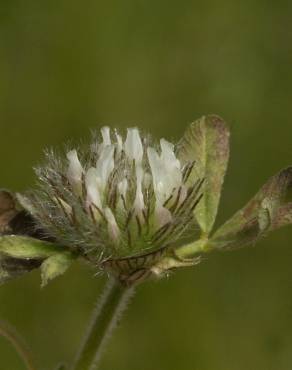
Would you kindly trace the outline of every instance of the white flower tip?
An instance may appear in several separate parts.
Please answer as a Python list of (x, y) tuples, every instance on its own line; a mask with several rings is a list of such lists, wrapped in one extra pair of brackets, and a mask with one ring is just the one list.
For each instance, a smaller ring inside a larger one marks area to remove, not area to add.
[(163, 138), (160, 139), (160, 144), (162, 151), (165, 150), (169, 151), (174, 152), (174, 144), (173, 144), (169, 142)]
[(76, 149), (74, 149), (70, 151), (67, 154), (67, 159), (71, 162), (75, 161), (79, 161), (78, 159), (78, 155)]
[(118, 134), (117, 130), (115, 130), (115, 134), (117, 146), (119, 152), (121, 152), (123, 149), (123, 140), (121, 136), (121, 135)]
[(103, 141), (103, 144), (104, 146), (111, 145), (110, 128), (106, 126), (105, 126), (101, 128), (101, 133)]
[(125, 143), (125, 150), (126, 154), (130, 160), (134, 160), (137, 162), (135, 163), (140, 163), (142, 161), (143, 155), (143, 146), (139, 131), (137, 128), (128, 128), (127, 131), (127, 135)]
[(80, 191), (82, 174), (83, 174), (83, 168), (78, 158), (77, 150), (73, 150), (67, 153), (67, 158), (69, 162), (69, 168), (68, 166), (67, 176), (70, 183), (75, 189), (76, 191)]
[(161, 151), (161, 157), (162, 159), (165, 163), (165, 165), (169, 165), (173, 168), (181, 169), (180, 161), (176, 158), (174, 151), (174, 145), (166, 140), (162, 138), (160, 141)]

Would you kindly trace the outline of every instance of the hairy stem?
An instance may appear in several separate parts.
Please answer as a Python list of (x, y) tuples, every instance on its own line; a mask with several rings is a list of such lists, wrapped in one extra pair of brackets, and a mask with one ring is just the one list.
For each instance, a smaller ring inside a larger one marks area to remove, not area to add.
[(176, 250), (176, 254), (181, 258), (191, 258), (195, 256), (195, 255), (204, 251), (205, 253), (208, 249), (208, 239), (204, 238), (202, 238), (198, 240), (189, 244), (185, 245), (181, 247)]
[(27, 347), (23, 340), (12, 326), (6, 323), (7, 322), (0, 321), (0, 335), (7, 339), (13, 346), (17, 352), (20, 357), (23, 361), (25, 365), (28, 370), (36, 370), (36, 368), (32, 359), (32, 357), (31, 353)]
[(123, 312), (126, 307), (128, 302), (134, 291), (134, 287), (127, 287), (123, 285), (117, 280), (112, 278), (107, 283), (101, 298), (94, 310), (88, 330), (74, 364), (71, 370), (94, 370), (96, 369), (105, 345)]

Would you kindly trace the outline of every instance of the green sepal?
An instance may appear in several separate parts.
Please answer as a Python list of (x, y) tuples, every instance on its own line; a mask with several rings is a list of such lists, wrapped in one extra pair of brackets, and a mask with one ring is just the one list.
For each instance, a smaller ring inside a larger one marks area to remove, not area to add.
[(248, 203), (244, 208), (237, 212), (234, 216), (218, 229), (210, 240), (208, 244), (211, 249), (231, 249), (243, 246), (256, 241), (261, 237), (265, 236), (268, 232), (292, 223), (292, 203), (287, 199), (292, 186), (292, 166), (281, 171), (270, 179), (252, 199)]
[(208, 115), (192, 123), (186, 131), (182, 139), (177, 146), (177, 156), (183, 164), (195, 162), (187, 181), (190, 184), (194, 183), (199, 179), (204, 179), (203, 196), (201, 200), (194, 211), (198, 223), (201, 229), (204, 234), (209, 234), (213, 228), (217, 214), (224, 178), (226, 172), (229, 156), (229, 139), (230, 133), (227, 125), (220, 117), (213, 115)]

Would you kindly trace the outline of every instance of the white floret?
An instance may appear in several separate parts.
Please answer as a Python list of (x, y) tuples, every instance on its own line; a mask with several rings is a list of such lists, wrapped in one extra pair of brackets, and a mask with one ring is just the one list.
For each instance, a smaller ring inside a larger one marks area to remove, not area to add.
[(67, 153), (67, 158), (69, 162), (69, 166), (67, 172), (67, 177), (74, 191), (80, 194), (82, 190), (82, 184), (81, 182), (84, 171), (82, 166), (79, 160), (78, 155), (76, 150), (71, 151)]
[(129, 128), (127, 131), (127, 135), (125, 143), (125, 152), (127, 156), (131, 161), (135, 160), (136, 164), (137, 164), (141, 163), (143, 156), (143, 146), (139, 131), (137, 128)]

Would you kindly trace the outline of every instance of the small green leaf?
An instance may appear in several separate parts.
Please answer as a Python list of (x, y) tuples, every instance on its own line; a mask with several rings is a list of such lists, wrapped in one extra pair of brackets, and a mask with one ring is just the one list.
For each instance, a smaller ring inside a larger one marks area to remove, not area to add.
[(41, 270), (42, 286), (43, 287), (51, 280), (61, 275), (68, 269), (72, 262), (74, 258), (74, 257), (71, 253), (67, 252), (63, 253), (61, 253), (55, 254), (45, 260), (41, 266)]
[[(72, 259), (72, 254), (68, 249), (54, 244), (29, 237), (12, 235), (8, 236), (0, 236), (0, 284), (8, 280), (26, 273), (45, 264), (44, 270), (49, 269), (47, 275), (53, 276), (52, 267), (54, 259), (59, 260), (65, 259), (69, 260), (70, 255)], [(52, 261), (47, 263), (48, 267), (46, 267), (46, 261), (50, 259), (52, 257)], [(65, 271), (64, 266), (62, 271)], [(65, 257), (60, 257), (64, 255)], [(61, 267), (59, 267), (60, 271)]]
[(226, 124), (220, 117), (214, 115), (210, 115), (201, 118), (190, 125), (177, 147), (177, 155), (183, 164), (194, 162), (194, 166), (190, 175), (187, 181), (193, 183), (198, 179), (204, 179), (203, 197), (195, 210), (195, 216), (202, 230), (205, 234), (209, 234), (213, 227), (216, 218), (223, 184), (229, 157), (229, 130)]
[(12, 235), (6, 236), (0, 236), (0, 253), (14, 258), (27, 258), (31, 259), (46, 258), (60, 251), (61, 247), (56, 245), (52, 243), (29, 237)]
[(255, 241), (270, 231), (292, 223), (292, 203), (286, 203), (289, 190), (291, 190), (292, 184), (292, 167), (288, 167), (280, 172), (269, 180), (249, 203), (222, 226), (219, 229), (213, 236), (210, 241), (210, 246), (217, 249), (228, 248), (233, 248), (240, 247)]

